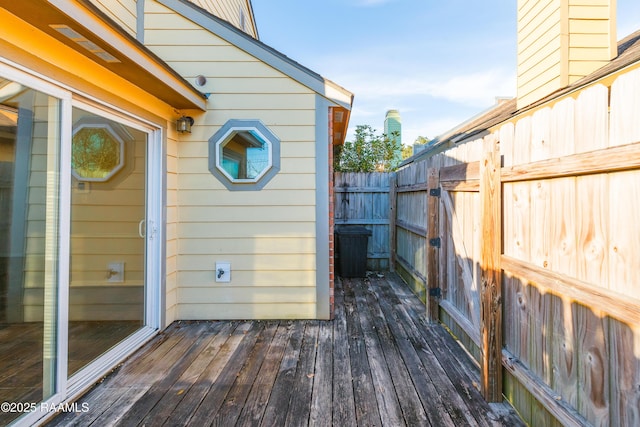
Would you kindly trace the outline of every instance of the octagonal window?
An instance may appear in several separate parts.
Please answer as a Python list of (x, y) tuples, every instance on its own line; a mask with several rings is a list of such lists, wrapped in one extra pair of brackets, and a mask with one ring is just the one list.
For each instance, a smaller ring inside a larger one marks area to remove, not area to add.
[(72, 140), (72, 157), (71, 161), (72, 173), (78, 180), (87, 181), (103, 182), (108, 180), (124, 166), (124, 142), (116, 132), (107, 124), (81, 124), (74, 129)]
[(279, 139), (261, 122), (257, 120), (229, 120), (209, 141), (210, 156), (209, 165), (210, 171), (224, 183), (227, 188), (234, 190), (253, 190), (262, 188), (279, 170)]
[(233, 181), (249, 181), (256, 182), (271, 166), (271, 144), (261, 135), (254, 128), (249, 130), (232, 130), (228, 137), (217, 143), (217, 150), (219, 154), (216, 166)]

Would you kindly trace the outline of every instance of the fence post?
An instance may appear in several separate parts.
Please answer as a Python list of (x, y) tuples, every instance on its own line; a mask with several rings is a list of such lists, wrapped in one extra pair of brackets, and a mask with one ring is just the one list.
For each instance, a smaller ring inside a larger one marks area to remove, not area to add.
[(483, 152), (480, 168), (480, 186), (482, 237), (481, 264), (481, 327), (482, 351), (481, 381), (483, 397), (489, 402), (502, 402), (502, 277), (500, 261), (502, 250), (501, 186), (501, 174), (500, 155), (496, 137), (490, 134), (483, 140)]
[(397, 174), (393, 173), (389, 180), (389, 248), (390, 262), (389, 269), (391, 272), (395, 272), (396, 253), (396, 230), (397, 208)]
[(427, 173), (427, 194), (428, 198), (427, 207), (427, 224), (426, 277), (427, 281), (426, 286), (426, 298), (427, 318), (432, 322), (437, 322), (439, 318), (439, 300), (441, 296), (441, 290), (439, 280), (439, 252), (441, 245), (441, 240), (439, 224), (439, 204), (440, 198), (439, 173), (439, 169), (435, 168), (430, 168)]

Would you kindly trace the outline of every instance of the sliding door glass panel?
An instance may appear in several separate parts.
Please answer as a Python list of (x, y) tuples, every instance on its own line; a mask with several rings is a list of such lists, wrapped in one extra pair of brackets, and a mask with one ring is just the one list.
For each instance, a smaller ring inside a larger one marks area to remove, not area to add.
[(118, 122), (74, 107), (71, 149), (71, 192), (69, 316), (68, 375), (72, 375), (145, 325), (146, 195), (147, 133)]
[(27, 411), (27, 405), (33, 405), (52, 396), (56, 391), (56, 366), (58, 273), (59, 161), (61, 100), (0, 77), (0, 368), (0, 402), (12, 402), (15, 406), (0, 412), (0, 425), (4, 425)]

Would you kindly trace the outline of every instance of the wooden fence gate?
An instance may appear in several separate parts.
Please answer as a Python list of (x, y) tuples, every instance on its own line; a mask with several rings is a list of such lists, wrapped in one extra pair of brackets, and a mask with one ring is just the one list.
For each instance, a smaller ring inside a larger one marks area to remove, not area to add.
[[(457, 327), (463, 330), (480, 352), (482, 391), (487, 401), (502, 401), (502, 273), (500, 262), (502, 238), (501, 233), (501, 206), (500, 157), (495, 138), (488, 136), (481, 147), (481, 161), (429, 169), (428, 230), (433, 230), (429, 236), (429, 248), (427, 252), (427, 292), (428, 296), (427, 315), (432, 321), (439, 320), (441, 307), (444, 316), (449, 316)], [(468, 215), (476, 211), (480, 215)]]
[[(513, 162), (515, 130), (507, 128), (501, 135), (488, 135), (466, 154), (481, 160), (465, 162), (443, 157), (414, 166), (422, 171), (401, 171), (391, 185), (391, 210), (397, 210), (397, 219), (392, 218), (393, 257), (402, 275), (423, 283), (428, 318), (445, 322), (481, 363), (482, 392), (488, 401), (500, 401), (504, 392), (520, 411), (528, 411), (524, 418), (545, 425), (635, 425), (640, 419), (640, 292), (629, 284), (637, 283), (639, 271), (640, 229), (636, 223), (618, 221), (638, 205), (640, 186), (640, 143), (616, 146), (555, 158)], [(424, 265), (406, 260), (408, 251), (402, 248), (411, 248)], [(610, 193), (617, 185), (627, 190), (628, 200)], [(413, 224), (408, 212), (417, 210), (425, 224)], [(608, 244), (611, 255), (602, 254)], [(625, 226), (628, 234), (618, 229)]]

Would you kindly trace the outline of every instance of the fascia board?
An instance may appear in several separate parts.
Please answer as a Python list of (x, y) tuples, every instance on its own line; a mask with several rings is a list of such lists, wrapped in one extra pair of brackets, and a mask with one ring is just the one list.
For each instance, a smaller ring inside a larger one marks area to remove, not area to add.
[(135, 42), (129, 39), (106, 23), (101, 19), (82, 2), (66, 0), (48, 0), (50, 4), (91, 32), (101, 38), (104, 42), (152, 75), (163, 84), (182, 95), (195, 108), (206, 111), (206, 97), (198, 91), (166, 64), (152, 55)]

